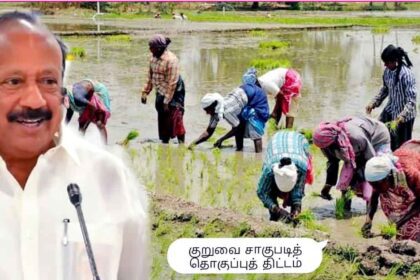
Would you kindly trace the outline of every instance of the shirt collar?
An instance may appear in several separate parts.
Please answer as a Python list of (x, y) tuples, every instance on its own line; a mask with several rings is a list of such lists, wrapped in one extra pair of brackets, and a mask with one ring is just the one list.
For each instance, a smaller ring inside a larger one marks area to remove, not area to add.
[(76, 151), (75, 141), (77, 141), (77, 135), (69, 128), (66, 125), (62, 124), (60, 128), (60, 132), (57, 134), (59, 134), (54, 140), (57, 149), (61, 149), (65, 151), (73, 160), (76, 164), (80, 165), (80, 159)]

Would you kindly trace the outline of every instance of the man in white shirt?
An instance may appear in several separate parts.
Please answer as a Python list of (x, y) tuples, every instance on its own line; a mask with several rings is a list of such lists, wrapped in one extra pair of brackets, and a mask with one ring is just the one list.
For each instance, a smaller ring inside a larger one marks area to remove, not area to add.
[(79, 185), (83, 198), (82, 206), (99, 274), (102, 279), (148, 279), (148, 261), (147, 207), (144, 191), (136, 185), (136, 181), (121, 160), (111, 154), (92, 145), (72, 133), (61, 125), (64, 111), (62, 89), (62, 82), (65, 64), (65, 46), (31, 14), (14, 12), (0, 15), (0, 135), (0, 252), (0, 278), (17, 280), (26, 279), (36, 280), (53, 279), (92, 279), (76, 212), (68, 197), (66, 189), (69, 183), (75, 183)]
[(282, 68), (276, 68), (264, 74), (258, 78), (258, 81), (266, 93), (275, 96), (276, 101), (275, 106), (270, 117), (274, 118), (277, 126), (283, 113), (286, 117), (286, 128), (292, 128), (298, 109), (298, 100), (300, 97), (300, 93), (302, 85), (301, 79), (299, 73), (292, 69)]

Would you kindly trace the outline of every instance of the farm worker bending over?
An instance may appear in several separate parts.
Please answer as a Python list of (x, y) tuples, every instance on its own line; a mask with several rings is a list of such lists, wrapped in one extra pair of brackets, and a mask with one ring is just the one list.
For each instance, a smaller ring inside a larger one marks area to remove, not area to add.
[(282, 114), (286, 115), (286, 128), (292, 128), (294, 120), (298, 111), (298, 100), (300, 97), (300, 93), (302, 85), (301, 79), (299, 73), (292, 69), (281, 68), (277, 68), (264, 74), (258, 78), (259, 83), (266, 93), (275, 96), (276, 101), (275, 106), (270, 116), (275, 119), (277, 125), (281, 118)]
[[(268, 144), (261, 175), (258, 184), (257, 194), (264, 205), (269, 210), (270, 220), (276, 221), (280, 219), (286, 222), (290, 222), (291, 218), (295, 218), (301, 211), (305, 185), (307, 183), (312, 184), (313, 180), (312, 163), (312, 158), (309, 152), (309, 145), (304, 136), (299, 133), (290, 131), (278, 131), (271, 139)], [(278, 206), (277, 198), (283, 198), (283, 207), (291, 206), (291, 214)]]
[[(329, 193), (331, 188), (335, 185), (337, 189), (341, 191), (346, 200), (345, 205), (345, 210), (349, 211), (351, 208), (351, 199), (345, 196), (350, 185), (357, 195), (362, 197), (368, 202), (371, 196), (372, 190), (371, 186), (365, 181), (364, 174), (364, 170), (366, 162), (373, 157), (379, 154), (390, 153), (390, 138), (388, 130), (384, 124), (376, 120), (365, 117), (348, 117), (336, 122), (322, 122), (316, 129), (313, 136), (313, 141), (315, 145), (319, 147), (327, 159), (327, 171), (326, 182), (321, 192), (321, 197), (328, 200), (333, 199)], [(338, 172), (340, 159), (344, 163), (338, 180)]]
[(85, 133), (90, 123), (94, 123), (100, 131), (106, 143), (107, 141), (107, 136), (106, 123), (111, 114), (110, 101), (109, 93), (107, 87), (103, 84), (99, 82), (86, 79), (73, 84), (72, 91), (66, 90), (68, 97), (66, 119), (66, 123), (69, 123), (75, 111), (79, 113), (79, 130)]
[(264, 133), (265, 124), (269, 117), (269, 109), (266, 95), (261, 88), (257, 85), (257, 81), (255, 69), (251, 68), (245, 73), (243, 78), (244, 82), (243, 85), (235, 89), (224, 98), (218, 93), (209, 93), (204, 96), (201, 101), (201, 106), (210, 116), (210, 121), (208, 127), (204, 133), (190, 144), (190, 147), (197, 145), (205, 141), (211, 137), (215, 130), (219, 121), (224, 118), (232, 127), (230, 131), (215, 142), (214, 147), (221, 147), (223, 142), (227, 139), (235, 136), (236, 144), (236, 150), (240, 152), (243, 148), (243, 142), (244, 138), (248, 138), (253, 139), (256, 153), (262, 152), (262, 137)]
[(394, 152), (395, 157), (389, 155), (373, 157), (366, 163), (365, 174), (366, 180), (370, 182), (374, 190), (372, 197), (371, 207), (368, 210), (368, 216), (365, 224), (362, 229), (363, 237), (369, 237), (373, 236), (370, 231), (373, 217), (377, 209), (379, 198), (381, 202), (381, 208), (388, 219), (396, 224), (398, 230), (397, 239), (409, 239), (420, 242), (420, 141), (413, 140), (406, 143)]

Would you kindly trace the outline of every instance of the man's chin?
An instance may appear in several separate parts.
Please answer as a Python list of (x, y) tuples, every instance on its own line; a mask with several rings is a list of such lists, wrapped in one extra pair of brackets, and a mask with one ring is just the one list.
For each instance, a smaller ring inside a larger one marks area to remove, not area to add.
[(25, 139), (20, 139), (20, 141), (16, 141), (13, 145), (10, 145), (9, 153), (13, 156), (19, 158), (30, 158), (37, 157), (46, 152), (46, 151), (54, 146), (54, 143), (52, 139), (43, 139), (29, 137)]

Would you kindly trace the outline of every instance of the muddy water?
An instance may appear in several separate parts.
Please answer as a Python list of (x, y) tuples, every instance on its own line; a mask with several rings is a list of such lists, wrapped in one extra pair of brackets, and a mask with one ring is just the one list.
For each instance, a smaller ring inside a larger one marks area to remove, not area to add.
[[(199, 106), (200, 99), (206, 92), (218, 92), (225, 94), (238, 85), (242, 74), (252, 59), (258, 58), (258, 42), (270, 40), (283, 40), (292, 43), (287, 58), (293, 67), (301, 73), (303, 80), (303, 90), (297, 126), (311, 128), (324, 119), (331, 119), (343, 116), (364, 114), (364, 107), (380, 88), (383, 68), (380, 58), (380, 52), (387, 44), (397, 42), (408, 51), (414, 65), (420, 65), (420, 56), (416, 55), (418, 47), (411, 42), (411, 38), (419, 32), (415, 30), (405, 30), (397, 29), (383, 35), (373, 35), (370, 30), (342, 30), (299, 32), (268, 32), (266, 37), (250, 37), (248, 33), (212, 33), (180, 35), (172, 38), (171, 50), (178, 55), (181, 65), (181, 73), (185, 80), (187, 89), (185, 122), (187, 129), (187, 142), (196, 137), (207, 126), (207, 117)], [(64, 38), (70, 46), (84, 47), (88, 53), (86, 59), (73, 61), (67, 79), (68, 83), (87, 77), (97, 79), (107, 84), (111, 92), (113, 113), (109, 123), (111, 139), (119, 139), (132, 128), (139, 129), (142, 138), (157, 138), (156, 115), (154, 110), (152, 93), (147, 106), (141, 106), (138, 93), (146, 80), (148, 54), (147, 39), (135, 36), (132, 43), (124, 43), (110, 42), (103, 38)], [(415, 135), (420, 137), (420, 126), (416, 125)], [(420, 81), (420, 71), (414, 71), (416, 78)], [(373, 116), (379, 115), (380, 109), (373, 111)]]
[[(388, 44), (397, 43), (407, 50), (414, 65), (420, 65), (417, 46), (410, 41), (419, 31), (406, 29), (391, 30), (388, 34), (375, 35), (368, 29), (341, 30), (285, 32), (271, 31), (260, 37), (253, 37), (246, 33), (202, 33), (184, 34), (174, 37), (170, 48), (180, 59), (181, 73), (185, 80), (187, 90), (185, 122), (187, 130), (187, 142), (198, 136), (207, 126), (208, 118), (200, 108), (199, 101), (206, 92), (227, 93), (239, 84), (242, 74), (252, 59), (259, 57), (258, 46), (260, 41), (275, 40), (289, 41), (291, 45), (286, 57), (301, 74), (303, 79), (303, 89), (299, 116), (296, 122), (298, 127), (312, 128), (322, 120), (354, 115), (363, 115), (365, 106), (380, 88), (383, 68), (380, 58), (380, 52)], [(267, 213), (256, 196), (255, 190), (262, 161), (261, 155), (250, 153), (235, 153), (231, 147), (221, 152), (210, 150), (211, 144), (204, 144), (193, 153), (185, 149), (153, 144), (137, 144), (131, 152), (135, 160), (136, 168), (148, 188), (153, 191), (171, 193), (205, 206), (226, 207), (246, 213), (265, 217)], [(88, 77), (104, 82), (109, 88), (112, 99), (112, 115), (108, 126), (111, 143), (121, 139), (133, 128), (140, 132), (140, 141), (157, 139), (156, 115), (153, 104), (153, 93), (149, 98), (147, 106), (140, 104), (139, 92), (146, 79), (148, 60), (147, 38), (135, 35), (132, 42), (113, 42), (103, 38), (64, 38), (70, 46), (85, 47), (88, 57), (70, 63), (66, 84)], [(354, 218), (337, 221), (334, 217), (334, 202), (326, 202), (313, 194), (319, 192), (325, 178), (323, 170), (326, 161), (319, 155), (317, 162), (317, 177), (314, 186), (307, 188), (303, 207), (312, 209), (320, 223), (326, 225), (335, 238), (351, 243), (364, 241), (356, 234), (363, 223), (365, 207), (363, 200), (355, 199), (353, 205)], [(253, 151), (253, 144), (247, 141), (245, 151)], [(420, 138), (420, 125), (415, 126), (415, 135)], [(414, 71), (416, 78), (420, 82), (420, 71)], [(384, 222), (384, 217), (378, 214), (377, 220)], [(380, 110), (376, 109), (372, 116), (378, 116)], [(221, 127), (228, 128), (223, 122)]]

